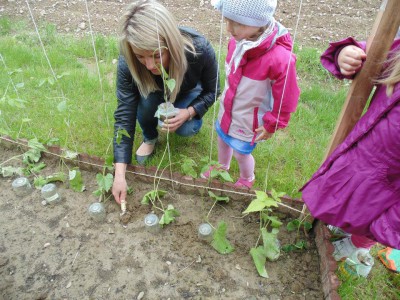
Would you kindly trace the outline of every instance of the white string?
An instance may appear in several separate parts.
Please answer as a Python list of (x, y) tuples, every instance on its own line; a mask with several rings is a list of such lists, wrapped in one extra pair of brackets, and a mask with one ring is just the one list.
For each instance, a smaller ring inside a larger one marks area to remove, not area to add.
[(209, 159), (211, 162), (212, 158), (212, 153), (214, 138), (215, 124), (216, 114), (217, 98), (217, 94), (219, 83), (220, 60), (221, 58), (222, 41), (223, 23), (223, 16), (221, 13), (220, 28), (220, 35), (218, 52), (217, 65), (217, 75), (215, 88), (215, 92), (213, 110), (212, 127), (210, 141), (210, 146)]
[[(30, 15), (32, 21), (34, 25), (36, 33), (40, 42), (40, 44), (48, 64), (55, 81), (60, 89), (62, 95), (62, 99), (67, 100), (63, 91), (63, 90), (59, 84), (58, 79), (55, 73), (47, 54), (47, 52), (42, 41), (41, 36), (40, 34), (37, 26), (31, 9), (28, 0), (24, 1), (26, 2)], [(66, 122), (67, 126), (69, 130), (69, 134), (72, 138), (72, 142), (76, 152), (78, 152), (76, 143), (73, 137), (71, 129), (69, 123), (69, 111), (68, 109), (68, 114)]]
[(44, 53), (46, 59), (51, 71), (53, 76), (55, 80), (56, 81), (57, 81), (57, 77), (53, 69), (49, 59), (45, 48), (43, 43), (37, 26), (32, 12), (29, 4), (28, 0), (25, 1), (28, 7), (29, 12), (31, 17), (31, 19), (34, 25), (36, 32), (40, 42), (40, 44)]
[[(300, 4), (299, 9), (297, 16), (297, 19), (295, 29), (293, 36), (293, 40), (289, 58), (288, 67), (286, 71), (286, 74), (283, 88), (283, 92), (281, 96), (279, 109), (274, 131), (276, 134), (277, 128), (278, 130), (279, 117), (280, 117), (283, 100), (284, 94), (285, 96), (287, 80), (290, 67), (290, 63), (292, 59), (293, 50), (296, 38), (300, 17), (302, 6), (303, 0), (300, 0)], [(268, 179), (270, 167), (270, 158), (268, 161), (266, 173), (265, 178), (265, 191), (267, 190), (268, 184)], [(275, 133), (272, 138), (272, 141), (271, 146), (269, 149), (269, 157), (271, 157), (272, 149), (274, 148), (277, 138)]]
[[(20, 97), (17, 89), (10, 74), (9, 68), (8, 68), (4, 59), (1, 53), (0, 54), (0, 58), (5, 68), (5, 70), (9, 77), (9, 79), (17, 96), (18, 99), (20, 99)], [(4, 95), (6, 95), (8, 88), (7, 86), (7, 89)]]
[(91, 20), (88, 5), (87, 0), (85, 0), (85, 3), (88, 20), (90, 33), (91, 35), (92, 45), (94, 52), (95, 59), (96, 63), (99, 81), (102, 95), (102, 99), (104, 104), (104, 111), (107, 122), (108, 129), (110, 127), (110, 123), (107, 112), (107, 104), (105, 100), (105, 97), (103, 88), (103, 84), (101, 76), (99, 63), (95, 45), (95, 42), (92, 27)]
[[(203, 189), (234, 194), (239, 195), (250, 197), (254, 197), (256, 195), (252, 193), (238, 192), (238, 191), (215, 188), (208, 186), (192, 184), (184, 183), (177, 180), (146, 174), (144, 173), (127, 170), (126, 173), (137, 175), (144, 177), (148, 177), (153, 178), (157, 180), (161, 180), (184, 186), (199, 189)], [(104, 167), (104, 164), (102, 165), (97, 164), (79, 160), (80, 159), (67, 159), (79, 164), (86, 165), (95, 167), (101, 169)], [(25, 144), (27, 143), (23, 143), (4, 137), (0, 136), (0, 139), (10, 143), (25, 147), (29, 147)], [(283, 203), (278, 202), (278, 206), (279, 205), (293, 211), (301, 213), (302, 211)], [(43, 151), (41, 152), (56, 157), (66, 159), (61, 155), (48, 151)], [(293, 201), (297, 201), (294, 198)]]

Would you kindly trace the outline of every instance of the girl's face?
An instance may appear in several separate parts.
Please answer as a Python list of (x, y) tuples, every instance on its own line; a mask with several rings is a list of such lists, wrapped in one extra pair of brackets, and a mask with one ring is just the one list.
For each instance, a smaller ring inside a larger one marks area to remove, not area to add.
[(230, 33), (235, 40), (238, 41), (246, 39), (246, 40), (255, 41), (262, 34), (262, 30), (258, 27), (250, 26), (241, 24), (227, 18), (225, 18), (227, 32)]
[(161, 75), (160, 65), (162, 64), (163, 68), (167, 71), (169, 66), (170, 56), (169, 52), (166, 48), (160, 49), (162, 50), (157, 49), (156, 51), (148, 50), (142, 50), (135, 47), (131, 45), (132, 50), (134, 54), (141, 64), (142, 63), (153, 75)]

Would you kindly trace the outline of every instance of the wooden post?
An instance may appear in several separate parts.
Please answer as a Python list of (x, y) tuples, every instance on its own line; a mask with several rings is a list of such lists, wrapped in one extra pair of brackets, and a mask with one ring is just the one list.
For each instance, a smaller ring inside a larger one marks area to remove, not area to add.
[(361, 116), (373, 88), (372, 79), (377, 77), (381, 73), (382, 65), (386, 58), (400, 25), (400, 0), (387, 0), (386, 9), (378, 14), (374, 27), (376, 27), (376, 34), (372, 32), (368, 47), (367, 58), (362, 69), (356, 76), (352, 83), (343, 107), (332, 138), (330, 144), (327, 149), (327, 158), (335, 149), (347, 136)]

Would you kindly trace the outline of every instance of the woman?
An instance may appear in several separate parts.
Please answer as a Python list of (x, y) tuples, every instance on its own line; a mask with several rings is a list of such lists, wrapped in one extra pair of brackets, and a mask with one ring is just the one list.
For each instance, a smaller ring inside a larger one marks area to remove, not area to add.
[[(158, 2), (153, 0), (144, 0), (134, 2), (128, 6), (122, 20), (120, 44), (121, 54), (118, 61), (117, 80), (117, 90), (118, 106), (114, 114), (115, 120), (114, 150), (115, 176), (112, 192), (118, 203), (126, 197), (127, 186), (125, 177), (126, 167), (132, 158), (133, 139), (135, 134), (136, 118), (141, 126), (143, 134), (143, 142), (136, 152), (136, 158), (139, 164), (143, 164), (153, 153), (158, 136), (157, 126), (158, 121), (155, 115), (159, 104), (169, 101), (179, 110), (176, 116), (163, 123), (162, 130), (172, 132), (182, 136), (192, 136), (200, 130), (203, 116), (214, 102), (216, 97), (217, 83), (217, 64), (214, 51), (209, 42), (201, 35), (192, 29), (188, 28), (179, 28), (171, 13), (162, 5)], [(165, 88), (165, 76), (162, 69), (168, 74), (168, 78), (175, 80), (175, 87), (170, 91)], [(125, 130), (129, 135), (121, 134)]]

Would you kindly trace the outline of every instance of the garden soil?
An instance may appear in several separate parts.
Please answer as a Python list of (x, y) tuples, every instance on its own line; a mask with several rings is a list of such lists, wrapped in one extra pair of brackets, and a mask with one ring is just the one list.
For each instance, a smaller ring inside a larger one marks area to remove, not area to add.
[[(60, 204), (44, 205), (40, 190), (34, 189), (28, 195), (21, 197), (16, 195), (12, 188), (12, 182), (16, 177), (0, 177), (0, 300), (45, 299), (282, 299), (319, 299), (323, 297), (319, 269), (319, 257), (313, 238), (305, 236), (303, 232), (288, 232), (283, 225), (278, 237), (282, 246), (293, 243), (299, 238), (306, 242), (307, 249), (286, 253), (282, 251), (279, 260), (265, 264), (270, 278), (259, 277), (249, 252), (257, 243), (259, 231), (258, 214), (242, 215), (252, 198), (241, 197), (213, 206), (213, 200), (205, 194), (201, 196), (190, 188), (180, 189), (178, 185), (162, 181), (158, 188), (168, 192), (162, 199), (164, 206), (172, 205), (181, 213), (177, 220), (156, 232), (150, 231), (145, 227), (144, 218), (153, 208), (140, 203), (144, 195), (156, 188), (142, 176), (136, 176), (128, 181), (134, 192), (128, 196), (127, 207), (130, 218), (121, 223), (120, 208), (113, 200), (104, 201), (107, 214), (105, 220), (100, 222), (93, 220), (88, 213), (88, 206), (99, 199), (92, 193), (97, 189), (96, 172), (85, 171), (84, 166), (81, 170), (86, 188), (85, 192), (75, 192), (64, 183), (56, 182), (63, 200)], [(209, 243), (198, 239), (198, 227), (208, 216), (209, 223), (216, 227), (222, 221), (227, 224), (227, 238), (235, 249), (231, 254), (219, 254)], [(18, 148), (0, 143), (0, 161), (15, 167), (22, 166), (20, 160), (12, 158), (23, 153), (28, 149)], [(43, 177), (62, 171), (67, 174), (74, 166), (62, 163), (58, 157), (46, 156), (42, 161), (48, 166), (40, 172)], [(274, 214), (286, 224), (296, 216), (277, 208)], [(162, 214), (157, 210), (153, 210), (160, 218)], [(31, 183), (35, 178), (29, 176)]]
[[(74, 192), (65, 184), (57, 183), (64, 202), (53, 206), (43, 205), (39, 189), (26, 196), (17, 197), (11, 187), (13, 178), (0, 178), (0, 300), (49, 299), (259, 299), (323, 299), (319, 270), (319, 257), (313, 239), (300, 232), (300, 238), (307, 242), (307, 250), (283, 253), (277, 261), (266, 263), (269, 279), (259, 277), (248, 251), (257, 243), (259, 228), (258, 215), (243, 216), (242, 211), (249, 205), (250, 199), (232, 199), (227, 203), (215, 205), (209, 197), (199, 196), (188, 188), (185, 192), (163, 181), (159, 187), (169, 192), (163, 199), (164, 205), (172, 204), (181, 214), (174, 222), (156, 233), (150, 232), (144, 226), (144, 216), (152, 211), (151, 207), (139, 204), (143, 195), (155, 188), (142, 175), (128, 181), (134, 192), (128, 199), (128, 211), (132, 215), (126, 224), (121, 224), (119, 207), (113, 200), (105, 201), (107, 216), (104, 222), (95, 222), (89, 216), (87, 210), (89, 205), (98, 200), (92, 193), (97, 189), (96, 172), (81, 170), (86, 189), (83, 193)], [(276, 17), (293, 33), (297, 45), (326, 48), (327, 42), (351, 35), (361, 39), (366, 38), (374, 20), (380, 1), (342, 0), (310, 1), (306, 0), (300, 10), (299, 1), (279, 1)], [(21, 20), (30, 21), (29, 8), (37, 21), (55, 23), (58, 32), (74, 34), (80, 37), (88, 36), (90, 27), (96, 33), (117, 35), (118, 21), (124, 6), (130, 1), (37, 0), (28, 2), (15, 0), (0, 0), (0, 16), (9, 16), (15, 21)], [(204, 34), (214, 43), (226, 43), (227, 37), (224, 32), (220, 39), (220, 16), (210, 6), (209, 1), (175, 0), (162, 2), (171, 9), (180, 24), (194, 27)], [(209, 244), (198, 239), (197, 229), (209, 213), (209, 222), (215, 226), (223, 220), (228, 226), (227, 237), (235, 248), (233, 253), (224, 255), (217, 253)], [(47, 166), (42, 172), (42, 176), (68, 170), (57, 158), (47, 157), (43, 160)], [(0, 142), (0, 163), (22, 153), (26, 150), (13, 147), (6, 147)], [(296, 232), (287, 232), (283, 226), (279, 235), (281, 245), (292, 243), (296, 240)], [(285, 224), (295, 217), (277, 209), (276, 213)], [(16, 166), (21, 163), (17, 160), (11, 160), (6, 164)], [(86, 3), (91, 17), (87, 16)]]

